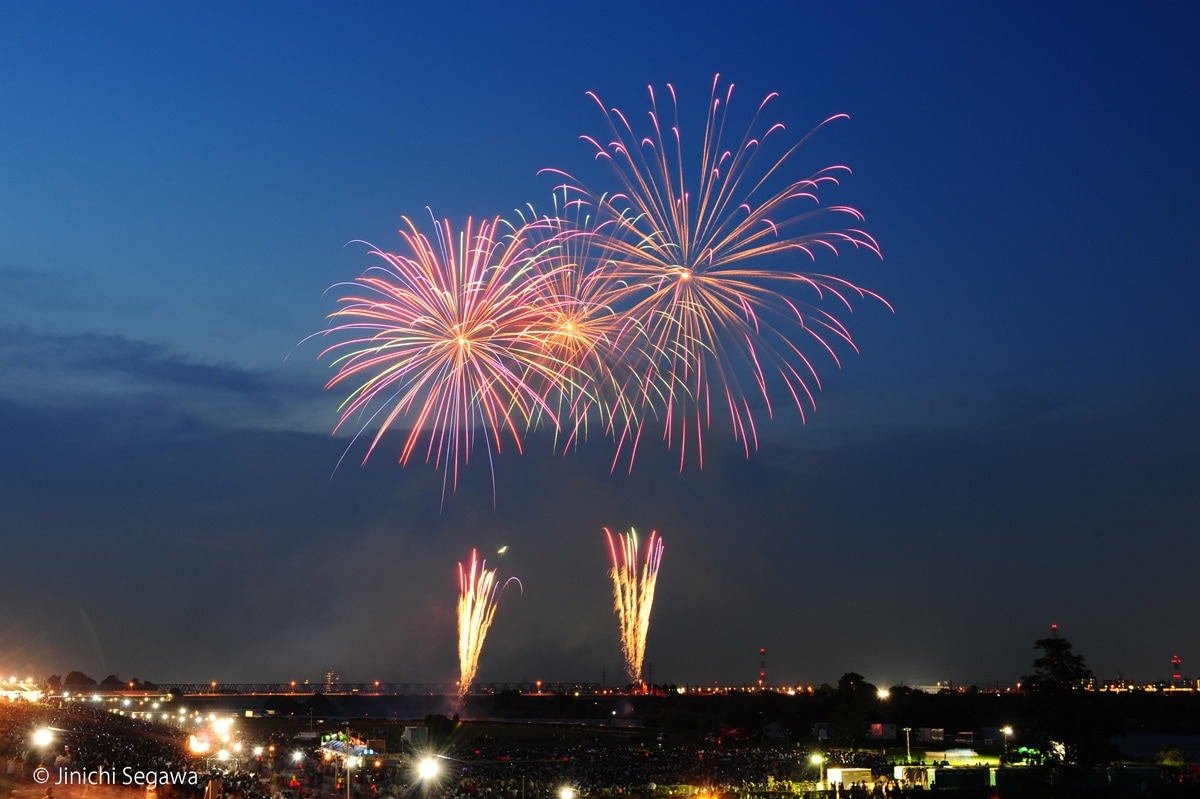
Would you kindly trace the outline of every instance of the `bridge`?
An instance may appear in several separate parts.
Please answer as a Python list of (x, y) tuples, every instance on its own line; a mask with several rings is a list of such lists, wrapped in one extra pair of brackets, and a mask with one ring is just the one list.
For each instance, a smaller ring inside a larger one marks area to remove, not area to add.
[[(312, 683), (303, 682), (227, 683), (214, 681), (205, 683), (183, 682), (149, 683), (115, 686), (100, 685), (72, 692), (106, 695), (142, 696), (152, 693), (194, 696), (221, 696), (240, 695), (295, 696), (300, 697), (318, 695), (341, 696), (352, 695), (377, 696), (456, 695), (459, 691), (456, 683), (408, 683), (380, 682), (354, 683), (346, 682)], [(525, 694), (570, 695), (595, 695), (620, 692), (616, 688), (605, 689), (598, 683), (543, 682), (473, 683), (467, 693), (472, 696), (514, 692)], [(63, 686), (68, 690), (72, 690), (72, 686)]]

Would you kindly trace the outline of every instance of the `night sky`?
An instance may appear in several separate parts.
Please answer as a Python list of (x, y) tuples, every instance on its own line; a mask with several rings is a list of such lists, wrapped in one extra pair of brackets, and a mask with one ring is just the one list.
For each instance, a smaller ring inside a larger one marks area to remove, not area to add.
[[(1100, 678), (1166, 679), (1176, 653), (1187, 677), (1200, 674), (1200, 333), (1194, 312), (1200, 281), (1200, 4), (952, 3), (353, 4), (0, 3), (0, 671), (39, 677), (79, 669), (98, 679), (262, 681), (318, 679), (329, 669), (349, 680), (454, 681), (456, 566), (475, 548), (525, 589), (504, 592), (477, 679), (624, 682), (602, 527), (659, 531), (666, 545), (646, 657), (652, 681), (684, 684), (753, 683), (765, 646), (769, 684), (822, 684), (854, 670), (877, 684), (1010, 683), (1031, 670), (1033, 642), (1057, 625)], [(548, 204), (555, 181), (538, 171), (551, 166), (603, 177), (581, 137), (607, 130), (590, 90), (640, 123), (649, 108), (647, 86), (674, 85), (697, 133), (715, 74), (735, 85), (733, 112), (746, 122), (765, 94), (779, 92), (770, 113), (798, 137), (831, 115), (847, 112), (792, 160), (805, 174), (833, 162), (854, 168), (836, 198), (860, 209), (885, 258), (852, 252), (816, 265), (881, 293), (896, 310), (865, 302), (844, 318), (861, 352), (817, 363), (825, 383), (805, 424), (785, 404), (750, 457), (714, 429), (702, 472), (650, 437), (630, 474), (609, 472), (610, 449), (600, 440), (563, 457), (537, 436), (497, 457), (495, 492), (483, 457), (443, 501), (441, 473), (419, 460), (398, 466), (399, 440), (388, 439), (367, 464), (333, 430), (342, 393), (323, 390), (330, 368), (308, 336), (324, 329), (337, 290), (373, 263), (363, 242), (396, 249), (401, 218), (466, 220)]]

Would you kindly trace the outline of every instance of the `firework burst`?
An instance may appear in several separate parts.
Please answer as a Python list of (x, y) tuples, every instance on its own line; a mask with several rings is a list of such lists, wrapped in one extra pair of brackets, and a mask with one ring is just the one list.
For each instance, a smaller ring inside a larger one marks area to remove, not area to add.
[(498, 605), (498, 599), (504, 585), (514, 581), (520, 586), (520, 581), (513, 577), (501, 584), (496, 583), (497, 569), (487, 569), (485, 560), (479, 560), (476, 550), (472, 550), (469, 565), (458, 563), (459, 597), (457, 610), (458, 628), (458, 648), (460, 668), (460, 677), (458, 683), (458, 700), (460, 705), (476, 675), (484, 641), (493, 621)]
[[(650, 133), (640, 136), (620, 110), (608, 108), (593, 94), (609, 122), (612, 139), (607, 145), (587, 136), (598, 160), (608, 161), (623, 190), (608, 197), (592, 193), (567, 173), (550, 169), (568, 180), (563, 189), (589, 199), (606, 225), (606, 260), (598, 269), (615, 290), (606, 302), (640, 323), (645, 340), (637, 367), (646, 376), (635, 399), (640, 413), (652, 411), (663, 419), (667, 445), (679, 444), (681, 469), (691, 441), (703, 466), (702, 433), (710, 428), (717, 406), (728, 419), (731, 432), (748, 453), (758, 445), (753, 403), (761, 399), (768, 417), (773, 415), (772, 389), (781, 389), (804, 415), (821, 383), (804, 342), (838, 361), (836, 343), (855, 348), (847, 327), (817, 303), (829, 300), (850, 311), (854, 299), (879, 296), (838, 277), (797, 271), (779, 259), (813, 261), (820, 250), (835, 254), (847, 247), (880, 253), (876, 240), (856, 226), (863, 216), (848, 205), (823, 205), (820, 196), (850, 170), (833, 165), (800, 180), (785, 178), (788, 162), (808, 136), (773, 156), (765, 151), (786, 133), (783, 125), (759, 123), (774, 94), (761, 103), (747, 131), (735, 147), (726, 147), (725, 136), (732, 84), (722, 93), (718, 76), (714, 81), (698, 164), (694, 172), (688, 167), (674, 89), (668, 85), (672, 119), (664, 119), (651, 87)], [(821, 218), (830, 215), (849, 218), (853, 225), (842, 230), (811, 232)]]
[(610, 574), (614, 587), (614, 611), (619, 620), (621, 641), (627, 674), (635, 685), (640, 681), (658, 572), (661, 562), (663, 550), (663, 541), (652, 531), (648, 539), (645, 560), (639, 571), (638, 538), (635, 529), (616, 537), (608, 528), (604, 528), (612, 563)]
[(777, 402), (794, 405), (803, 421), (822, 384), (813, 357), (820, 353), (840, 366), (839, 349), (857, 349), (838, 312), (852, 312), (858, 300), (883, 298), (840, 277), (800, 270), (819, 256), (860, 248), (879, 256), (879, 244), (859, 226), (861, 213), (823, 198), (850, 170), (834, 164), (797, 180), (790, 163), (811, 134), (844, 115), (833, 116), (790, 145), (784, 125), (762, 121), (775, 94), (763, 99), (741, 138), (727, 136), (732, 85), (723, 88), (718, 75), (713, 82), (704, 130), (687, 158), (674, 88), (662, 110), (651, 87), (648, 132), (638, 134), (625, 115), (592, 95), (610, 126), (608, 142), (583, 136), (618, 179), (616, 193), (596, 193), (562, 170), (553, 213), (518, 212), (519, 225), (492, 218), (454, 231), (449, 221), (434, 222), (432, 240), (405, 217), (400, 252), (371, 251), (381, 261), (347, 287), (325, 333), (336, 340), (323, 351), (335, 372), (327, 388), (348, 387), (335, 430), (357, 429), (347, 452), (365, 438), (364, 464), (390, 429), (403, 436), (399, 462), (422, 456), (443, 472), (443, 497), (480, 446), (487, 453), (495, 495), (494, 456), (507, 444), (519, 452), (530, 429), (551, 428), (564, 452), (578, 446), (595, 426), (616, 443), (613, 468), (626, 456), (631, 471), (644, 430), (659, 423), (668, 448), (678, 448), (681, 471), (691, 457), (704, 466), (704, 434), (720, 424), (749, 455), (758, 445), (759, 417), (773, 418)]
[(385, 434), (403, 418), (410, 426), (398, 460), (404, 465), (420, 449), (456, 486), (460, 465), (468, 462), (478, 436), (482, 438), (490, 460), (508, 438), (519, 452), (524, 432), (535, 415), (557, 422), (556, 409), (547, 404), (539, 387), (544, 383), (560, 384), (572, 378), (571, 366), (547, 351), (543, 337), (550, 308), (553, 270), (545, 268), (554, 237), (530, 235), (537, 225), (507, 226), (498, 218), (476, 224), (469, 220), (457, 237), (448, 221), (435, 224), (436, 244), (405, 218), (403, 253), (373, 252), (383, 262), (356, 280), (333, 314), (326, 334), (342, 339), (322, 352), (337, 370), (326, 387), (353, 386), (342, 407), (337, 430), (357, 419), (361, 426), (354, 440), (374, 429), (363, 462), (369, 458)]
[(520, 216), (539, 221), (542, 234), (553, 236), (553, 246), (546, 248), (546, 288), (549, 298), (541, 336), (548, 361), (559, 365), (564, 379), (544, 383), (543, 396), (556, 411), (558, 422), (554, 429), (567, 451), (585, 439), (594, 423), (604, 434), (617, 440), (618, 454), (627, 443), (634, 450), (641, 425), (633, 399), (645, 393), (645, 375), (634, 368), (640, 359), (628, 357), (645, 349), (645, 336), (638, 319), (615, 308), (611, 300), (620, 293), (619, 277), (603, 267), (611, 261), (612, 221), (599, 220), (587, 199), (569, 199), (565, 193), (556, 193), (554, 214), (539, 218), (532, 207)]

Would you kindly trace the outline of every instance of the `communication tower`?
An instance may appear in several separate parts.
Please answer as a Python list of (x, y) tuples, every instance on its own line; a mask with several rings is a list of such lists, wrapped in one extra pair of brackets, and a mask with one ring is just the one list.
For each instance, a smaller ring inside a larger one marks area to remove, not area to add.
[(763, 690), (766, 679), (766, 650), (765, 647), (759, 650), (760, 663), (759, 666), (758, 687), (760, 691)]
[(1181, 672), (1182, 659), (1177, 654), (1172, 657), (1170, 662), (1172, 667), (1172, 678), (1173, 682), (1176, 686), (1180, 685), (1182, 681)]

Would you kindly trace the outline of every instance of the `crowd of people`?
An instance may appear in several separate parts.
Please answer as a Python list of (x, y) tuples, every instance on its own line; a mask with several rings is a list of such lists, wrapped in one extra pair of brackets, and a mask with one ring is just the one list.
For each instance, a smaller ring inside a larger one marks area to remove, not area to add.
[[(157, 793), (162, 775), (187, 776), (176, 789), (186, 794), (203, 795), (213, 771), (188, 752), (186, 732), (178, 727), (115, 714), (85, 703), (35, 703), (0, 700), (0, 788), (9, 799), (60, 799)], [(39, 740), (39, 730), (46, 737)]]
[[(168, 799), (562, 799), (567, 788), (577, 797), (596, 796), (617, 799), (658, 799), (727, 795), (751, 797), (819, 795), (820, 768), (810, 763), (807, 752), (777, 747), (639, 744), (599, 738), (589, 743), (506, 746), (496, 741), (480, 749), (472, 742), (437, 753), (438, 775), (421, 779), (415, 770), (418, 752), (366, 761), (348, 775), (342, 759), (327, 756), (312, 743), (297, 762), (249, 757), (233, 763), (218, 763), (189, 751), (187, 732), (176, 725), (139, 720), (80, 703), (53, 705), (0, 701), (0, 788), (8, 799), (98, 799), (102, 796)], [(131, 785), (118, 779), (109, 784), (56, 785), (57, 776), (65, 772), (119, 774), (129, 768), (151, 772), (195, 775), (181, 784)], [(860, 787), (883, 793), (889, 788), (882, 764), (861, 753), (825, 751), (825, 764), (871, 768), (882, 778)], [(36, 729), (52, 730), (52, 740), (38, 744), (31, 734)]]
[[(809, 751), (753, 746), (640, 745), (598, 741), (587, 745), (522, 745), (518, 747), (452, 745), (437, 754), (438, 775), (422, 780), (418, 775), (417, 762), (422, 756), (416, 751), (399, 763), (385, 768), (365, 767), (346, 792), (338, 764), (309, 759), (295, 786), (299, 799), (370, 799), (374, 797), (423, 797), (427, 799), (562, 799), (567, 796), (648, 799), (718, 797), (793, 797), (826, 793), (819, 781), (825, 772), (811, 761)], [(885, 794), (900, 787), (888, 779), (889, 765), (876, 754), (826, 749), (822, 754), (824, 768), (840, 765), (870, 770), (873, 778), (850, 790), (851, 785), (832, 789), (837, 795)]]

